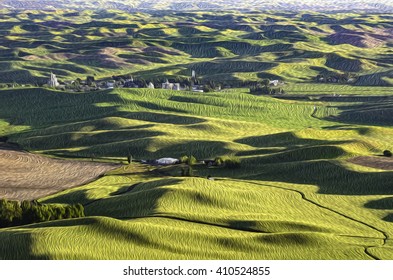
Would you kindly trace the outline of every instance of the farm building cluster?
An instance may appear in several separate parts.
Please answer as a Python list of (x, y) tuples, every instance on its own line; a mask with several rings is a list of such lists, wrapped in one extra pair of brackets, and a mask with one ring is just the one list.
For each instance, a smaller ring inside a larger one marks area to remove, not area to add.
[(121, 76), (114, 76), (110, 79), (102, 80), (96, 80), (94, 76), (87, 76), (85, 80), (79, 78), (71, 81), (60, 82), (54, 73), (50, 73), (47, 83), (43, 86), (48, 87), (55, 88), (66, 91), (75, 91), (79, 92), (119, 88), (148, 88), (152, 89), (159, 88), (169, 90), (188, 90), (196, 92), (204, 92), (208, 88), (211, 90), (221, 90), (221, 86), (219, 86), (212, 88), (211, 85), (202, 84), (196, 77), (195, 71), (192, 71), (192, 75), (191, 78), (182, 79), (182, 83), (178, 81), (171, 81), (167, 79), (163, 82), (151, 81), (147, 82), (143, 79), (139, 79), (135, 80), (131, 75)]

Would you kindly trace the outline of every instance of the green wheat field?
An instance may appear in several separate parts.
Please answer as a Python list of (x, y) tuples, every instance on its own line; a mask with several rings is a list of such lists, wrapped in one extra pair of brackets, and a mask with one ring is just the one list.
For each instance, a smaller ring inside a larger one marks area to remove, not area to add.
[[(86, 217), (46, 222), (0, 229), (0, 259), (337, 259), (393, 259), (393, 160), (382, 157), (383, 150), (393, 150), (393, 54), (392, 15), (387, 14), (253, 13), (229, 12), (129, 13), (118, 11), (17, 11), (1, 10), (0, 15), (0, 85), (0, 133), (31, 153), (73, 161), (88, 161), (118, 163), (118, 167), (83, 185), (38, 198), (38, 203), (83, 204)], [(206, 93), (140, 88), (136, 89), (118, 88), (87, 92), (68, 92), (39, 86), (53, 72), (63, 81), (90, 76), (103, 79), (116, 75), (131, 74), (146, 81), (189, 76), (194, 69), (201, 79), (231, 84), (231, 88)], [(194, 165), (192, 177), (182, 174), (183, 165), (159, 167), (142, 164), (138, 160), (168, 157), (178, 158), (191, 154), (200, 160), (226, 156), (240, 158), (241, 166), (235, 169)], [(285, 94), (278, 96), (252, 94), (242, 83), (261, 79), (282, 80)], [(357, 78), (353, 84), (317, 83), (316, 75), (330, 75), (350, 73)], [(127, 164), (127, 155), (136, 160)], [(376, 165), (383, 159), (385, 166)]]

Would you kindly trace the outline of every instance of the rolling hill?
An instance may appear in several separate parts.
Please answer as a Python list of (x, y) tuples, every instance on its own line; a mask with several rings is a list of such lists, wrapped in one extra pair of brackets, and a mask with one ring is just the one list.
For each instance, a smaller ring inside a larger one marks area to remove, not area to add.
[(391, 85), (393, 61), (390, 48), (393, 43), (392, 31), (393, 27), (386, 14), (331, 14), (296, 12), (268, 13), (215, 12), (188, 12), (180, 13), (166, 12), (162, 15), (151, 13), (130, 13), (119, 11), (71, 11), (61, 10), (56, 13), (48, 11), (3, 11), (0, 31), (3, 35), (0, 40), (0, 84), (20, 83), (38, 85), (45, 83), (51, 71), (63, 81), (94, 76), (98, 79), (124, 74), (131, 74), (140, 79), (162, 81), (167, 78), (190, 77), (191, 70), (196, 70), (199, 79), (226, 83), (237, 87), (246, 81), (257, 81), (264, 78), (283, 80), (287, 82), (314, 82), (318, 75), (339, 75), (348, 74), (356, 76), (356, 85)]
[[(363, 95), (352, 95), (353, 87), (347, 89), (341, 97), (316, 94), (330, 88), (308, 88), (315, 93), (304, 96), (297, 94), (298, 87), (287, 89), (294, 94), (279, 99), (251, 95), (241, 90), (200, 94), (162, 90), (134, 89), (122, 89), (90, 93), (68, 93), (37, 88), (4, 90), (0, 92), (1, 104), (0, 117), (3, 121), (0, 129), (27, 150), (47, 156), (64, 158), (69, 161), (93, 158), (98, 161), (122, 163), (121, 167), (90, 183), (41, 198), (40, 203), (80, 203), (84, 205), (86, 218), (48, 222), (0, 230), (1, 247), (0, 256), (6, 259), (280, 259), (391, 259), (393, 255), (390, 241), (392, 208), (388, 201), (393, 194), (391, 187), (392, 171), (379, 169), (376, 156), (384, 149), (391, 149), (392, 123), (381, 114), (375, 114), (372, 108), (383, 105), (388, 109), (392, 99), (380, 89), (379, 93), (372, 92), (374, 88), (363, 88)], [(224, 154), (236, 155), (242, 159), (241, 169), (226, 169), (194, 165), (194, 177), (181, 176), (183, 165), (171, 167), (150, 167), (137, 162), (126, 165), (126, 157), (129, 153), (136, 159), (145, 159), (194, 155), (199, 159), (213, 158)], [(15, 119), (15, 112), (24, 112)], [(314, 105), (319, 107), (313, 115)], [(361, 156), (361, 161), (351, 160)]]
[[(1, 10), (0, 29), (0, 198), (35, 199), (37, 204), (83, 204), (86, 217), (0, 228), (0, 259), (365, 259), (393, 259), (392, 227), (393, 217), (392, 195), (393, 159), (382, 155), (384, 150), (393, 150), (392, 39), (392, 16), (387, 12), (322, 13), (317, 11), (228, 11), (200, 11), (201, 7), (180, 1), (139, 2), (104, 2), (124, 11), (78, 9), (78, 2), (67, 10), (14, 10), (20, 2), (1, 1), (8, 9)], [(39, 86), (46, 83), (51, 71), (62, 81), (85, 80), (87, 76), (109, 80), (112, 76), (130, 74), (147, 82), (189, 77), (193, 69), (202, 83), (209, 81), (223, 84), (222, 90), (214, 92), (198, 92), (140, 88), (136, 89), (118, 88), (93, 91), (69, 91)], [(282, 81), (285, 94), (269, 95), (253, 93), (243, 84), (275, 78)], [(169, 166), (143, 164), (148, 160), (169, 157), (179, 158), (192, 155), (199, 161), (190, 167), (185, 163)], [(241, 161), (237, 169), (206, 165), (201, 162), (220, 158)], [(354, 82), (321, 82), (317, 78), (354, 76)], [(59, 1), (28, 2), (36, 9)], [(205, 10), (218, 8), (201, 2)], [(256, 1), (243, 1), (244, 9)], [(126, 9), (150, 9), (131, 13)], [(381, 1), (374, 10), (385, 9)]]

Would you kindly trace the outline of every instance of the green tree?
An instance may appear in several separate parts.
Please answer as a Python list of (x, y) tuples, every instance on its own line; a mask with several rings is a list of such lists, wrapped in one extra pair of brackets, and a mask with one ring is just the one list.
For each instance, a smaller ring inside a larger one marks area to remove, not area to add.
[(3, 226), (8, 226), (14, 224), (19, 224), (22, 219), (22, 210), (18, 201), (8, 201), (5, 199), (1, 199), (0, 202), (0, 225)]
[(208, 85), (204, 85), (203, 87), (203, 91), (206, 92), (211, 92), (215, 90)]
[(195, 165), (197, 163), (197, 159), (192, 155), (191, 154), (188, 158), (187, 163), (189, 166)]

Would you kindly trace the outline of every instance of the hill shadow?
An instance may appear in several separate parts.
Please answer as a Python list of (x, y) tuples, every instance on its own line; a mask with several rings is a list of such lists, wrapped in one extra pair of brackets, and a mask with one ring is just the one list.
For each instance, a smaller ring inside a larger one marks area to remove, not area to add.
[[(167, 186), (179, 184), (183, 180), (174, 178), (166, 178), (158, 180), (138, 183), (133, 186), (129, 187), (127, 192), (118, 193), (117, 195), (112, 192), (108, 197), (96, 200), (90, 203), (85, 204), (85, 212), (86, 216), (104, 216), (119, 219), (129, 219), (149, 217), (159, 214), (158, 208), (160, 199), (170, 190)], [(124, 188), (119, 189), (124, 191)]]
[(104, 145), (93, 145), (76, 151), (64, 150), (57, 150), (54, 152), (49, 152), (60, 156), (75, 157), (81, 156), (98, 158), (113, 157), (121, 158), (122, 160), (126, 160), (126, 155), (131, 154), (134, 158), (141, 159), (155, 159), (165, 157), (179, 158), (185, 155), (193, 155), (198, 158), (213, 158), (222, 155), (232, 153), (232, 150), (226, 147), (227, 143), (222, 141), (207, 141), (199, 140), (195, 141), (189, 140), (175, 140), (173, 141), (167, 140), (162, 143), (155, 140), (153, 136), (148, 138), (142, 138), (131, 141), (127, 141), (111, 143)]
[(241, 151), (236, 153), (236, 156), (253, 156), (268, 155), (270, 154), (279, 152), (287, 150), (284, 148), (258, 148), (260, 149), (255, 149), (247, 151)]
[[(26, 125), (31, 127), (31, 129), (40, 128), (51, 125), (64, 124), (64, 122), (77, 122), (89, 120), (99, 117), (107, 116), (117, 112), (117, 107), (113, 106), (109, 107), (98, 107), (94, 104), (101, 102), (106, 102), (123, 103), (120, 97), (115, 94), (109, 94), (109, 91), (97, 92), (88, 92), (81, 94), (70, 93), (40, 88), (32, 88), (30, 89), (4, 90), (0, 93), (2, 100), (0, 114), (0, 118), (7, 121), (12, 125)], [(32, 106), (32, 101), (34, 101), (34, 106)], [(15, 114), (15, 112), (20, 112), (20, 114)], [(119, 111), (118, 115), (123, 115)]]
[(393, 222), (393, 214), (388, 214), (390, 215), (385, 216), (382, 220), (389, 222)]
[(51, 134), (34, 137), (29, 137), (28, 140), (30, 148), (36, 148), (45, 147), (45, 149), (58, 149), (60, 145), (64, 149), (81, 147), (88, 146), (95, 146), (111, 144), (118, 142), (123, 142), (125, 145), (134, 140), (146, 138), (150, 138), (158, 136), (165, 135), (165, 133), (156, 131), (132, 129), (125, 130), (124, 129), (119, 131), (113, 130), (102, 132), (85, 133), (81, 132), (76, 133), (71, 131), (59, 134)]
[(130, 54), (119, 54), (118, 57), (124, 59), (124, 61), (131, 63), (138, 64), (142, 64), (146, 65), (150, 63), (160, 63), (164, 64), (169, 62), (167, 60), (162, 58), (162, 57), (166, 57), (160, 53), (157, 52), (157, 54), (150, 53), (146, 53), (134, 54), (136, 53)]
[(11, 70), (7, 71), (1, 72), (0, 79), (0, 83), (10, 83), (37, 84), (35, 83), (41, 84), (46, 83), (47, 79), (40, 77), (32, 75), (29, 70)]
[(34, 241), (33, 234), (26, 230), (22, 229), (18, 229), (16, 234), (12, 227), (9, 229), (4, 229), (0, 230), (0, 239), (3, 242), (0, 242), (0, 259), (3, 260), (48, 260), (50, 256), (34, 254), (33, 251), (35, 246)]
[(362, 86), (390, 86), (393, 84), (387, 80), (385, 79), (388, 78), (393, 78), (393, 71), (389, 70), (389, 71), (380, 72), (376, 73), (361, 75), (357, 80), (355, 84), (355, 85)]
[(289, 44), (279, 43), (266, 46), (255, 45), (250, 43), (245, 42), (233, 41), (221, 41), (217, 42), (206, 42), (190, 44), (178, 43), (173, 43), (172, 47), (180, 51), (186, 52), (193, 57), (210, 57), (209, 52), (217, 47), (221, 47), (227, 49), (236, 55), (241, 56), (247, 56), (258, 55), (264, 52), (271, 52), (288, 51), (293, 49), (293, 44)]
[(172, 157), (179, 158), (184, 155), (193, 155), (197, 158), (214, 158), (214, 157), (230, 153), (233, 151), (226, 147), (227, 143), (223, 141), (208, 141), (198, 140), (190, 141), (184, 140), (180, 143), (178, 143), (168, 146), (161, 148), (151, 155), (157, 157), (170, 155)]
[[(61, 125), (65, 122), (69, 123), (87, 121), (105, 117), (118, 117), (136, 119), (158, 123), (181, 124), (192, 124), (204, 122), (205, 120), (200, 118), (170, 114), (151, 112), (147, 111), (131, 112), (120, 111), (118, 105), (107, 106), (103, 107), (96, 105), (102, 103), (117, 104), (121, 105), (126, 103), (120, 96), (109, 91), (89, 92), (85, 92), (82, 94), (72, 93), (39, 88), (33, 88), (29, 89), (5, 90), (0, 93), (2, 100), (0, 114), (0, 118), (14, 125), (29, 125), (31, 129), (40, 128), (51, 125)], [(151, 110), (168, 110), (177, 113), (183, 113), (186, 111), (161, 106), (148, 102), (143, 102), (135, 101), (135, 104)], [(16, 116), (15, 112), (24, 112)], [(34, 107), (31, 106), (31, 101), (34, 101)], [(35, 113), (40, 111), (40, 114)]]
[(273, 181), (300, 184), (314, 185), (318, 187), (318, 193), (325, 194), (352, 195), (393, 195), (393, 190), (391, 187), (391, 182), (393, 178), (393, 172), (361, 172), (353, 171), (327, 160), (320, 160), (290, 162), (278, 163), (270, 165), (261, 165), (257, 167), (259, 159), (247, 160), (247, 165), (254, 166), (256, 170), (260, 169), (262, 172), (257, 175), (251, 175), (246, 178), (259, 179), (265, 181)]
[(140, 120), (157, 123), (174, 124), (195, 124), (205, 122), (206, 120), (201, 118), (185, 116), (181, 116), (177, 115), (161, 113), (152, 112), (148, 112), (144, 111), (146, 112), (133, 112), (122, 114), (122, 116), (127, 118)]
[[(393, 126), (393, 118), (391, 117), (393, 114), (393, 97), (389, 96), (363, 97), (358, 96), (351, 100), (351, 97), (347, 97), (347, 102), (363, 102), (359, 104), (346, 104), (336, 107), (341, 112), (335, 116), (329, 116), (324, 119), (326, 120), (333, 121), (348, 124), (357, 124), (372, 125)], [(341, 102), (345, 102), (345, 98), (343, 98)]]
[[(380, 199), (378, 200), (374, 200), (369, 202), (364, 205), (364, 207), (371, 209), (384, 210), (393, 210), (393, 197), (389, 197), (387, 198)], [(393, 222), (393, 213), (391, 213), (382, 218), (382, 220), (389, 222)]]
[(257, 76), (258, 78), (263, 79), (277, 80), (281, 80), (282, 78), (281, 76), (269, 73), (270, 72), (263, 71), (257, 74)]
[(356, 127), (349, 125), (334, 125), (332, 126), (328, 126), (322, 127), (323, 129), (328, 130), (336, 130), (351, 131), (351, 130), (355, 131), (359, 134), (361, 135), (365, 135), (371, 131), (370, 128), (364, 127)]
[(282, 39), (292, 43), (308, 41), (308, 38), (305, 36), (299, 33), (299, 30), (292, 31), (280, 30), (268, 30), (263, 33), (263, 36), (268, 39)]
[[(205, 119), (189, 116), (154, 112), (154, 110), (171, 111), (175, 113), (181, 113), (185, 111), (161, 106), (148, 102), (136, 101), (134, 105), (142, 107), (146, 110), (130, 112), (123, 111), (118, 107), (122, 104), (126, 105), (132, 102), (126, 101), (119, 96), (108, 91), (77, 93), (70, 93), (39, 88), (4, 90), (0, 93), (2, 101), (0, 105), (0, 118), (14, 126), (28, 126), (30, 130), (15, 133), (10, 135), (11, 141), (16, 141), (24, 147), (43, 150), (48, 149), (58, 149), (50, 152), (57, 155), (78, 156), (85, 156), (90, 157), (94, 155), (99, 157), (104, 155), (119, 156), (127, 156), (130, 146), (133, 153), (141, 155), (153, 141), (154, 137), (164, 135), (160, 132), (130, 127), (120, 127), (115, 124), (111, 125), (97, 121), (107, 117), (115, 117), (150, 122), (149, 126), (157, 124), (170, 124), (183, 125), (203, 123)], [(86, 146), (90, 146), (74, 152), (60, 149)], [(103, 126), (109, 130), (105, 132), (96, 131)], [(102, 107), (96, 105), (102, 103), (115, 105)], [(85, 132), (84, 127), (90, 128)]]
[[(291, 61), (294, 60), (299, 59), (303, 60), (311, 58), (320, 58), (324, 57), (324, 54), (318, 51), (312, 51), (298, 50), (294, 50), (294, 51), (289, 53), (289, 54), (281, 56), (276, 60), (280, 61), (284, 61), (287, 60)], [(312, 66), (311, 65), (310, 69), (319, 71), (324, 70), (324, 68)]]
[(333, 145), (317, 145), (315, 146), (311, 146), (295, 148), (289, 148), (282, 151), (277, 151), (276, 153), (263, 156), (259, 160), (259, 164), (271, 164), (307, 161), (326, 159), (334, 159), (339, 157), (345, 155), (345, 151), (341, 148)]
[[(144, 101), (134, 101), (135, 104), (146, 109), (155, 110), (159, 110), (169, 112), (184, 114), (188, 112), (185, 110), (177, 109), (170, 107), (157, 104), (152, 102)], [(192, 123), (196, 123), (198, 122), (198, 118), (194, 117), (184, 117), (184, 119), (182, 122), (189, 124)], [(175, 121), (174, 118), (170, 121), (176, 123), (180, 122), (180, 120)], [(161, 119), (162, 115), (164, 115), (165, 114), (161, 114), (161, 116), (156, 119)], [(203, 122), (203, 119), (200, 119), (201, 122)]]
[(346, 58), (334, 53), (331, 53), (326, 56), (326, 61), (325, 65), (328, 67), (339, 70), (349, 72), (358, 72), (362, 70), (362, 62), (359, 60)]
[(219, 102), (212, 102), (209, 100), (205, 100), (202, 98), (193, 97), (178, 95), (172, 95), (168, 100), (177, 102), (182, 103), (191, 103), (201, 105), (215, 106), (219, 107), (223, 107), (224, 106), (223, 102), (221, 105)]
[(221, 60), (216, 60), (213, 62), (202, 62), (190, 64), (189, 67), (193, 69), (202, 75), (209, 75), (219, 73), (252, 72), (259, 71), (265, 71), (270, 69), (277, 65), (277, 63), (255, 62), (240, 60), (233, 60), (223, 59)]
[(375, 209), (382, 209), (380, 210), (387, 209), (385, 210), (393, 209), (393, 197), (388, 197), (390, 198), (385, 198), (377, 200), (374, 200), (367, 203), (364, 206), (368, 208)]
[[(68, 74), (68, 72), (64, 70), (60, 67), (60, 69), (58, 68), (47, 67), (31, 66), (27, 66), (27, 65), (22, 68), (29, 70), (38, 71), (42, 74), (53, 72), (57, 74), (55, 75), (62, 76), (67, 76)], [(44, 81), (42, 80), (44, 79), (40, 79), (40, 82)]]
[(313, 139), (301, 138), (297, 137), (293, 132), (284, 132), (282, 133), (271, 134), (265, 135), (248, 137), (235, 140), (235, 142), (248, 145), (254, 147), (259, 148), (263, 148), (284, 147), (288, 149), (293, 148), (297, 148), (306, 146), (325, 145), (335, 145), (347, 143), (349, 141), (340, 141), (318, 140)]
[(283, 150), (261, 156), (257, 149), (254, 157), (247, 158), (243, 160), (242, 164), (244, 172), (238, 175), (232, 173), (231, 177), (238, 177), (257, 180), (283, 182), (298, 184), (314, 185), (318, 187), (318, 193), (327, 194), (352, 195), (388, 195), (393, 194), (393, 190), (391, 187), (391, 182), (393, 178), (393, 172), (360, 172), (351, 170), (337, 163), (330, 161), (347, 153), (336, 145), (348, 143), (352, 141), (337, 141), (306, 139), (302, 139), (290, 132), (286, 132), (270, 135), (250, 137), (236, 140), (235, 142), (249, 145), (256, 148), (280, 148)]

